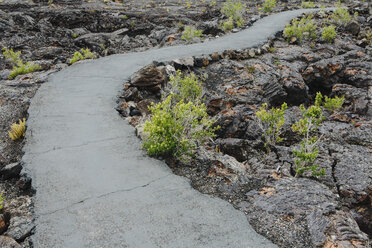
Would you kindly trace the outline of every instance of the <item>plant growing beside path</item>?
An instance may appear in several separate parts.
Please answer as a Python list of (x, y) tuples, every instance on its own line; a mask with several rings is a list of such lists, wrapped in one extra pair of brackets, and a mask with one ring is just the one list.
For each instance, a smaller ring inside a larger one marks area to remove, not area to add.
[(255, 113), (258, 119), (258, 123), (263, 132), (262, 136), (264, 137), (265, 141), (265, 147), (268, 153), (271, 151), (270, 146), (274, 145), (279, 142), (283, 140), (280, 136), (282, 127), (285, 121), (284, 116), (285, 112), (287, 108), (287, 104), (285, 103), (282, 104), (281, 108), (271, 108), (271, 110), (268, 110), (268, 104), (264, 103), (260, 109), (261, 110)]
[(35, 71), (41, 69), (40, 65), (29, 62), (24, 63), (22, 59), (21, 58), (21, 53), (20, 51), (16, 52), (13, 51), (13, 49), (9, 49), (5, 47), (1, 50), (3, 51), (3, 55), (6, 59), (10, 61), (13, 67), (13, 68), (9, 76), (9, 79), (14, 79), (16, 76), (30, 73)]
[(91, 52), (89, 48), (83, 49), (83, 47), (80, 51), (76, 51), (73, 56), (69, 61), (70, 64), (73, 64), (77, 62), (78, 61), (88, 59), (92, 59), (96, 58), (96, 56), (95, 54)]
[(170, 155), (184, 159), (193, 155), (193, 150), (210, 138), (215, 137), (214, 131), (219, 127), (213, 127), (215, 121), (209, 118), (205, 104), (201, 102), (202, 91), (201, 86), (195, 75), (184, 76), (178, 71), (176, 75), (170, 78), (170, 83), (171, 88), (169, 94), (163, 96), (163, 101), (149, 107), (151, 114), (150, 120), (145, 122), (144, 126), (144, 130), (147, 136), (144, 140), (143, 146), (147, 151), (149, 155)]

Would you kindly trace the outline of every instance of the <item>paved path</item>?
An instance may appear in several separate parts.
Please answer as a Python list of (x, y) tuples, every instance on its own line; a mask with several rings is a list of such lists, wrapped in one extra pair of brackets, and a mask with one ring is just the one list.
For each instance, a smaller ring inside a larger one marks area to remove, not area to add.
[(283, 28), (286, 23), (302, 12), (312, 10), (299, 10), (272, 15), (261, 20), (247, 30), (204, 43), (177, 47), (170, 47), (138, 53), (115, 55), (74, 65), (53, 75), (46, 84), (42, 85), (33, 99), (29, 111), (27, 139), (24, 158), (25, 168), (31, 175), (37, 192), (34, 198), (35, 204), (36, 232), (33, 238), (35, 247), (52, 248), (65, 247), (78, 248), (87, 247), (91, 248), (100, 247), (104, 248), (129, 247), (139, 248), (154, 247), (209, 247), (213, 248), (224, 247), (276, 247), (253, 230), (242, 213), (223, 200), (204, 195), (193, 189), (187, 179), (174, 175), (163, 162), (147, 157), (140, 148), (140, 141), (134, 136), (134, 129), (114, 111), (117, 93), (122, 89), (125, 79), (137, 70), (154, 60), (163, 61), (189, 56), (220, 52), (226, 49), (241, 49), (258, 45)]

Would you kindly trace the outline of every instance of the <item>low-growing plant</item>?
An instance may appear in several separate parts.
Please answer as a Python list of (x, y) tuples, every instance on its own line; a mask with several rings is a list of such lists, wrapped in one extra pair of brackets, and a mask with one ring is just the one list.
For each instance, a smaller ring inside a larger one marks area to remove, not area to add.
[(333, 43), (335, 38), (336, 38), (337, 32), (336, 34), (335, 26), (331, 25), (330, 26), (324, 27), (322, 31), (322, 40), (323, 40), (328, 43)]
[(323, 102), (323, 95), (319, 92), (318, 92), (315, 99), (315, 103), (306, 109), (302, 104), (300, 108), (303, 117), (292, 126), (292, 130), (302, 136), (302, 140), (299, 149), (294, 149), (293, 153), (296, 158), (295, 160), (296, 168), (296, 177), (301, 176), (306, 171), (311, 170), (313, 176), (320, 176), (325, 174), (325, 169), (318, 170), (319, 165), (315, 163), (315, 161), (319, 154), (319, 150), (317, 146), (322, 137), (318, 137), (316, 133), (321, 122), (325, 119), (323, 115), (323, 108), (328, 111), (333, 112), (341, 108), (344, 101), (344, 97), (338, 97), (330, 98), (325, 96)]
[(3, 207), (4, 200), (3, 193), (0, 193), (0, 211)]
[(19, 139), (20, 138), (25, 136), (26, 126), (25, 124), (26, 120), (24, 117), (23, 120), (19, 120), (19, 123), (14, 123), (11, 125), (11, 129), (8, 133), (10, 138), (14, 141)]
[(301, 3), (301, 7), (304, 8), (314, 8), (315, 6), (315, 4), (313, 2), (309, 1), (304, 1)]
[(255, 113), (258, 119), (258, 123), (263, 132), (262, 136), (264, 137), (265, 141), (265, 146), (269, 154), (270, 150), (270, 146), (271, 146), (283, 140), (280, 136), (282, 131), (282, 127), (285, 121), (284, 119), (284, 115), (288, 105), (284, 102), (280, 108), (271, 108), (271, 110), (268, 109), (268, 104), (264, 103), (260, 109), (260, 110)]
[(184, 76), (178, 71), (176, 75), (170, 78), (170, 84), (171, 88), (168, 95), (163, 97), (163, 101), (157, 104), (153, 104), (149, 109), (151, 113), (151, 119), (144, 124), (144, 131), (147, 135), (144, 139), (143, 147), (147, 151), (149, 155), (170, 155), (184, 159), (192, 156), (194, 149), (210, 138), (215, 137), (214, 131), (219, 127), (213, 127), (215, 122), (208, 117), (206, 105), (201, 102), (202, 89), (200, 84), (195, 75)]
[(87, 49), (81, 49), (80, 52), (78, 51), (75, 52), (73, 56), (69, 61), (70, 64), (73, 64), (77, 62), (78, 61), (88, 59), (92, 59), (96, 58), (96, 56), (95, 54), (91, 52), (89, 48), (85, 48)]
[(340, 97), (336, 96), (333, 98), (329, 98), (328, 96), (324, 96), (324, 101), (322, 105), (326, 110), (330, 112), (334, 112), (342, 108), (342, 106), (345, 100), (345, 98), (344, 96)]
[(285, 37), (286, 37), (288, 42), (290, 42), (291, 38), (294, 37), (301, 43), (304, 37), (314, 39), (316, 39), (316, 30), (317, 28), (312, 18), (312, 17), (311, 13), (301, 18), (300, 20), (294, 19), (291, 24), (287, 24), (285, 28), (283, 33)]
[(332, 18), (336, 23), (340, 25), (344, 25), (348, 23), (352, 20), (352, 17), (349, 12), (347, 8), (345, 8), (338, 4), (338, 6), (336, 10), (334, 12), (332, 16)]
[(325, 174), (325, 169), (318, 170), (319, 164), (316, 164), (315, 161), (319, 155), (319, 151), (317, 147), (320, 138), (313, 132), (317, 131), (320, 124), (324, 119), (322, 109), (316, 101), (316, 104), (306, 108), (302, 105), (300, 105), (300, 109), (303, 117), (292, 126), (292, 130), (302, 136), (302, 140), (299, 149), (294, 149), (293, 153), (295, 157), (296, 173), (296, 177), (302, 176), (305, 171), (311, 170), (313, 176), (320, 176)]
[(3, 55), (6, 59), (10, 61), (13, 67), (13, 68), (9, 76), (9, 79), (14, 79), (16, 76), (30, 73), (35, 71), (41, 69), (40, 65), (29, 62), (24, 63), (22, 59), (21, 58), (21, 53), (20, 51), (16, 52), (13, 51), (13, 49), (9, 49), (5, 47), (1, 50), (3, 51)]
[(202, 30), (199, 30), (194, 27), (190, 26), (186, 26), (182, 34), (181, 38), (189, 43), (190, 43), (192, 39), (196, 37), (200, 38), (202, 34)]
[(245, 6), (246, 5), (242, 4), (240, 0), (227, 0), (224, 4), (221, 10), (221, 13), (225, 15), (226, 17), (230, 19), (230, 18), (235, 22), (238, 27), (241, 27), (244, 23), (243, 15)]
[(266, 12), (271, 12), (276, 6), (276, 0), (265, 0), (263, 7), (263, 10)]
[(198, 79), (196, 75), (192, 73), (188, 76), (183, 76), (182, 72), (178, 70), (175, 75), (171, 75), (170, 77), (169, 84), (171, 88), (170, 94), (174, 94), (173, 95), (174, 100), (179, 101), (183, 100), (185, 102), (194, 102), (200, 100), (202, 94), (202, 90), (201, 83)]
[(230, 17), (229, 19), (222, 24), (222, 28), (224, 32), (226, 32), (232, 30), (234, 27), (234, 22), (232, 18)]

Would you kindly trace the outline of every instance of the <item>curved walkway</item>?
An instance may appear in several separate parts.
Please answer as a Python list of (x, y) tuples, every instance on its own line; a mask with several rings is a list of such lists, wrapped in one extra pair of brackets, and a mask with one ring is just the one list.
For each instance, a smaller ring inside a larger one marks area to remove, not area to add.
[(277, 247), (253, 230), (242, 213), (223, 200), (201, 194), (193, 189), (187, 179), (174, 175), (163, 162), (147, 157), (140, 148), (140, 141), (135, 137), (134, 129), (114, 111), (117, 93), (122, 89), (124, 80), (137, 70), (154, 60), (163, 61), (195, 55), (207, 54), (228, 49), (241, 49), (259, 45), (279, 31), (293, 18), (303, 12), (314, 11), (309, 9), (284, 12), (265, 17), (247, 30), (208, 42), (186, 46), (170, 47), (138, 53), (115, 55), (74, 65), (51, 76), (48, 83), (42, 85), (33, 99), (29, 111), (27, 139), (24, 158), (25, 168), (33, 177), (33, 185), (37, 191), (34, 198), (35, 210), (36, 233), (32, 236), (35, 247), (55, 248), (60, 247), (83, 248), (102, 247), (106, 248), (127, 247), (141, 248), (150, 247), (245, 247)]

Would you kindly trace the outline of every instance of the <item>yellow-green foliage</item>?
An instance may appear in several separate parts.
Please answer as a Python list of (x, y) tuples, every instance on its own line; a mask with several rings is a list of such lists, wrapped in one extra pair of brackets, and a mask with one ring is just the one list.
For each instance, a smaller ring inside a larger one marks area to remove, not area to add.
[(89, 50), (91, 49), (85, 48), (87, 49), (83, 49), (79, 50), (82, 52), (76, 51), (73, 56), (69, 61), (70, 64), (73, 64), (77, 62), (78, 61), (88, 59), (92, 59), (96, 58), (96, 55)]
[(259, 121), (259, 127), (264, 131), (263, 136), (265, 139), (265, 146), (268, 152), (270, 152), (270, 146), (278, 142), (282, 141), (282, 138), (280, 136), (282, 127), (285, 121), (284, 119), (284, 115), (287, 108), (287, 104), (285, 103), (282, 104), (281, 108), (271, 108), (271, 110), (268, 110), (268, 106), (265, 102), (260, 109), (261, 110), (255, 113)]
[(319, 100), (320, 93), (318, 93), (315, 105), (306, 108), (301, 104), (300, 109), (303, 117), (292, 126), (292, 130), (302, 136), (302, 140), (299, 149), (294, 149), (293, 153), (295, 157), (296, 171), (296, 177), (301, 176), (306, 170), (311, 170), (313, 176), (320, 176), (325, 174), (324, 168), (318, 171), (319, 164), (314, 164), (319, 154), (317, 146), (319, 138), (314, 132), (318, 130), (320, 123), (324, 120), (322, 108), (320, 107), (321, 103), (321, 96)]
[[(324, 96), (324, 102), (320, 102), (323, 104), (321, 104), (326, 110), (330, 112), (334, 112), (342, 108), (342, 106), (345, 100), (345, 98), (344, 96), (340, 97), (336, 96), (333, 98), (329, 98), (328, 96)], [(321, 101), (323, 100), (323, 96), (319, 93), (318, 92), (317, 96), (319, 100), (317, 101)]]
[(337, 9), (335, 10), (333, 16), (332, 14), (332, 19), (338, 24), (344, 25), (348, 23), (352, 20), (352, 17), (349, 12), (347, 8), (344, 8), (340, 6), (342, 5), (338, 5)]
[(149, 107), (151, 114), (151, 119), (144, 124), (144, 130), (147, 135), (144, 141), (143, 146), (147, 151), (149, 155), (171, 155), (183, 159), (192, 156), (193, 150), (211, 137), (215, 137), (214, 132), (217, 128), (212, 127), (215, 122), (208, 117), (206, 105), (201, 102), (201, 86), (194, 75), (187, 76), (183, 77), (179, 71), (176, 76), (170, 78), (170, 83), (171, 89), (168, 96), (163, 96), (163, 101), (155, 105)]
[(11, 125), (11, 129), (8, 133), (10, 138), (15, 141), (16, 140), (22, 137), (24, 137), (26, 128), (25, 124), (26, 120), (24, 117), (22, 122), (22, 120), (19, 120), (19, 123), (14, 123)]
[(3, 193), (0, 193), (0, 211), (3, 207), (4, 200)]
[(28, 62), (24, 63), (20, 56), (21, 56), (21, 52), (20, 51), (16, 52), (13, 51), (13, 49), (9, 49), (5, 47), (5, 48), (2, 49), (4, 57), (12, 63), (13, 69), (9, 75), (9, 79), (14, 79), (16, 76), (30, 73), (35, 71), (41, 69), (40, 65), (35, 64)]
[(316, 39), (316, 30), (317, 28), (312, 18), (313, 16), (310, 14), (306, 16), (301, 18), (301, 20), (294, 19), (291, 24), (287, 24), (285, 28), (283, 34), (287, 39), (288, 43), (292, 37), (296, 37), (299, 42), (303, 42), (302, 41), (304, 37), (314, 39)]
[(303, 1), (301, 5), (302, 8), (314, 8), (315, 6), (315, 4), (313, 2), (309, 1)]
[(334, 40), (337, 34), (335, 28), (336, 27), (332, 25), (330, 26), (324, 27), (322, 31), (322, 40), (323, 40), (328, 43), (333, 43)]
[[(231, 20), (236, 23), (237, 26), (240, 27), (243, 25), (244, 21), (243, 16), (245, 5), (240, 2), (242, 1), (238, 0), (227, 0), (224, 4), (221, 10), (221, 13), (225, 15), (229, 20), (228, 22), (231, 22)], [(231, 26), (230, 23), (226, 24)]]
[(232, 18), (230, 17), (229, 19), (222, 24), (222, 27), (223, 31), (227, 32), (228, 31), (232, 30), (234, 27), (234, 22)]
[(312, 175), (316, 176), (325, 175), (325, 169), (318, 170), (319, 165), (314, 163), (320, 153), (317, 147), (320, 139), (315, 133), (318, 129), (320, 123), (324, 120), (322, 107), (329, 111), (335, 111), (341, 108), (344, 101), (344, 97), (340, 97), (330, 98), (325, 95), (323, 103), (323, 95), (319, 92), (317, 92), (315, 100), (315, 104), (311, 106), (306, 109), (303, 105), (299, 106), (302, 113), (302, 118), (298, 121), (292, 126), (292, 130), (302, 136), (302, 140), (301, 142), (300, 149), (294, 149), (293, 153), (296, 158), (295, 160), (296, 168), (296, 175), (301, 176), (305, 171), (310, 170), (312, 171)]
[(192, 39), (196, 37), (200, 38), (202, 34), (202, 31), (197, 29), (194, 27), (190, 26), (186, 26), (182, 34), (181, 39), (182, 39), (188, 42), (188, 43), (191, 42)]
[(265, 12), (269, 12), (273, 10), (276, 6), (276, 0), (265, 0), (263, 7), (263, 9)]

